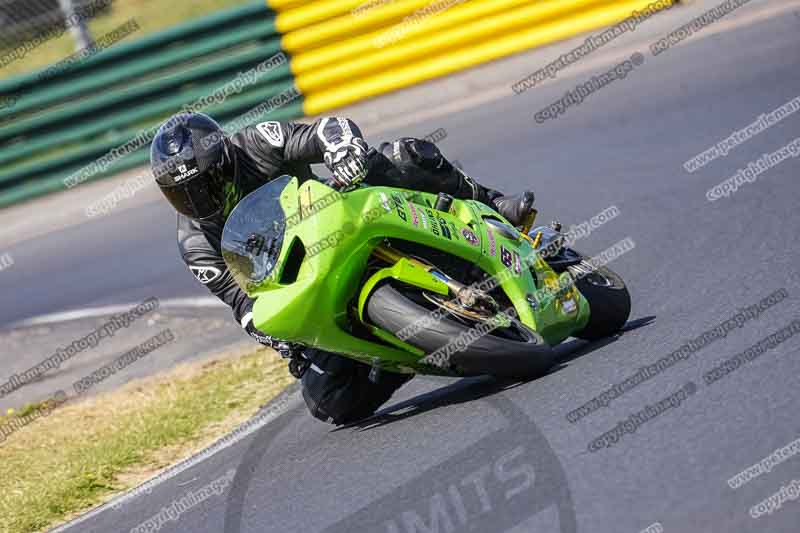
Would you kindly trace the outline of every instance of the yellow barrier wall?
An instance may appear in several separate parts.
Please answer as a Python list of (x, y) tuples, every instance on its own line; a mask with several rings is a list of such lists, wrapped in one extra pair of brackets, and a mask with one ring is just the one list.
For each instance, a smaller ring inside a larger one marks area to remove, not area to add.
[[(319, 91), (353, 79), (362, 79), (374, 73), (400, 66), (414, 60), (428, 58), (454, 50), (471, 47), (476, 43), (489, 42), (498, 35), (509, 34), (532, 27), (541, 27), (565, 12), (585, 8), (594, 2), (587, 0), (560, 0), (558, 6), (553, 2), (541, 2), (511, 11), (500, 12), (490, 16), (471, 19), (481, 21), (470, 24), (453, 23), (450, 28), (443, 31), (427, 31), (423, 28), (419, 36), (390, 46), (378, 47), (382, 33), (378, 31), (371, 44), (376, 47), (373, 53), (364, 54), (344, 49), (342, 53), (355, 59), (342, 63), (330, 61), (323, 67), (301, 75), (295, 72), (297, 87), (305, 94)], [(458, 18), (456, 14), (444, 13), (438, 17), (430, 17), (431, 24), (438, 18), (441, 25)], [(314, 55), (317, 51), (312, 51), (309, 55)]]
[(282, 33), (286, 33), (325, 20), (329, 19), (337, 15), (344, 14), (363, 4), (365, 0), (318, 0), (293, 9), (289, 9), (279, 12), (276, 18), (276, 28)]
[[(325, 43), (338, 42), (356, 37), (371, 30), (386, 30), (390, 26), (402, 22), (406, 16), (410, 16), (431, 4), (431, 0), (396, 0), (385, 6), (371, 8), (358, 15), (349, 12), (310, 26), (303, 27), (285, 34), (282, 43), (285, 49), (292, 52), (299, 52), (317, 48)], [(502, 1), (495, 0), (495, 4), (502, 4)], [(516, 3), (530, 3), (530, 0)], [(480, 2), (485, 6), (490, 6), (485, 2)]]
[[(296, 75), (332, 64), (348, 54), (357, 55), (367, 54), (376, 51), (375, 41), (390, 28), (385, 24), (374, 31), (356, 36), (351, 34), (343, 36), (338, 41), (306, 51), (298, 48), (292, 33), (285, 36), (283, 42), (293, 56), (292, 69)], [(408, 32), (396, 42), (403, 43), (428, 34), (440, 32), (459, 24), (467, 25), (482, 18), (530, 4), (531, 0), (495, 0), (491, 2), (472, 2), (453, 8), (444, 16), (435, 16), (427, 18), (419, 24), (408, 26)], [(341, 31), (341, 24), (335, 24), (335, 28)], [(395, 24), (402, 19), (396, 18)]]
[[(617, 23), (650, 6), (656, 6), (657, 0), (294, 0), (269, 0), (270, 6), (277, 11), (276, 25), (283, 34), (282, 47), (292, 55), (291, 64), (297, 86), (305, 96), (304, 109), (309, 116), (468, 68), (532, 48), (548, 44)], [(659, 8), (666, 8), (672, 0), (660, 0)]]

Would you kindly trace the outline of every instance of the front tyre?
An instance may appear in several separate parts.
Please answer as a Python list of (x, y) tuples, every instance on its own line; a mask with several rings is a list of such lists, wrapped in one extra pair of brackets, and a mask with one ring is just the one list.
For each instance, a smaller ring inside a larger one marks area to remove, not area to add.
[(498, 328), (476, 339), (472, 334), (476, 324), (468, 324), (454, 320), (448, 315), (440, 320), (423, 320), (432, 314), (432, 310), (419, 304), (410, 296), (388, 283), (376, 289), (370, 296), (367, 306), (367, 314), (371, 322), (384, 330), (396, 335), (405, 328), (409, 335), (404, 340), (431, 355), (460, 338), (474, 340), (463, 349), (449, 356), (449, 371), (462, 376), (482, 375), (486, 374), (506, 378), (528, 378), (541, 376), (551, 368), (555, 360), (555, 352), (529, 329), (513, 325), (507, 328)]
[(631, 306), (630, 294), (622, 278), (606, 267), (601, 267), (588, 274), (581, 273), (575, 283), (576, 287), (589, 303), (590, 311), (590, 318), (585, 328), (573, 336), (590, 341), (614, 335), (622, 329), (630, 316)]

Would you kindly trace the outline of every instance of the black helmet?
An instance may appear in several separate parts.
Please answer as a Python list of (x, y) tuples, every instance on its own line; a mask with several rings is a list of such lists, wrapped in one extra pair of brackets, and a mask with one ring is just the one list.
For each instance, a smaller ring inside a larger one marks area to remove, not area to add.
[(233, 178), (230, 142), (216, 121), (203, 113), (182, 113), (172, 117), (159, 128), (151, 144), (151, 168), (157, 184), (167, 199), (178, 212), (196, 220), (206, 220), (219, 216), (225, 208), (225, 180)]

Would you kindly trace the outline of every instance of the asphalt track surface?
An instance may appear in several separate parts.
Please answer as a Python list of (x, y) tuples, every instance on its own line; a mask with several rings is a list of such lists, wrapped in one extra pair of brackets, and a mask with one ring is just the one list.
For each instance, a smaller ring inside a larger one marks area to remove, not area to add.
[[(567, 77), (521, 95), (513, 95), (394, 134), (421, 134), (443, 126), (450, 134), (441, 147), (476, 176), (506, 191), (535, 187), (542, 221), (558, 218), (567, 225), (588, 219), (613, 204), (621, 214), (598, 229), (577, 248), (594, 254), (629, 236), (637, 246), (610, 265), (629, 283), (634, 309), (626, 331), (616, 338), (589, 344), (574, 340), (561, 347), (562, 363), (550, 375), (532, 382), (502, 385), (487, 379), (449, 380), (419, 377), (411, 382), (374, 418), (358, 426), (337, 429), (310, 418), (294, 390), (269, 413), (270, 423), (114, 509), (102, 509), (66, 530), (78, 532), (129, 531), (184, 496), (235, 470), (235, 477), (223, 492), (148, 531), (170, 532), (438, 532), (467, 531), (637, 533), (651, 525), (666, 532), (798, 532), (800, 501), (789, 498), (770, 513), (753, 519), (751, 508), (800, 477), (800, 456), (791, 457), (735, 490), (726, 480), (800, 437), (799, 337), (793, 337), (710, 385), (702, 374), (800, 317), (800, 284), (798, 159), (789, 158), (726, 198), (709, 203), (705, 192), (766, 152), (775, 151), (800, 135), (800, 114), (792, 116), (691, 175), (681, 167), (685, 160), (800, 94), (800, 17), (789, 14), (687, 43), (656, 57), (642, 47), (646, 63), (556, 119), (538, 125), (532, 115), (590, 76)], [(39, 292), (2, 311), (5, 320), (36, 314), (44, 304), (65, 305), (88, 290), (100, 301), (110, 290), (132, 302), (156, 294), (181, 296), (195, 290), (181, 266), (161, 252), (174, 238), (163, 226), (170, 215), (162, 206), (152, 206), (114, 218), (109, 227), (82, 229), (94, 234), (61, 235), (57, 241), (21, 245), (16, 260), (56, 253), (70, 273), (55, 293), (42, 284)], [(780, 288), (789, 296), (733, 331), (576, 422), (567, 421), (568, 412)], [(589, 443), (631, 415), (692, 384), (695, 392), (605, 449), (590, 450)], [(95, 241), (79, 255), (69, 248), (70, 238)]]

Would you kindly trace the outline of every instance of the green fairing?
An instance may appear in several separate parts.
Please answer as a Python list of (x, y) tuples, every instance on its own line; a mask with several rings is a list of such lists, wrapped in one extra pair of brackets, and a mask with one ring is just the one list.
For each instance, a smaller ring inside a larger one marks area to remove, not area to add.
[[(333, 189), (312, 179), (299, 186), (297, 179), (284, 176), (249, 195), (232, 212), (225, 230), (224, 242), (235, 242), (240, 250), (249, 234), (284, 235), (276, 261), (269, 263), (270, 273), (262, 280), (255, 274), (244, 271), (251, 267), (240, 259), (232, 259), (229, 251), (222, 252), (236, 280), (256, 301), (253, 309), (255, 326), (275, 337), (346, 355), (372, 365), (400, 372), (443, 373), (438, 369), (417, 362), (426, 354), (371, 324), (366, 325), (379, 339), (367, 340), (350, 335), (351, 324), (363, 319), (365, 303), (372, 289), (383, 279), (390, 278), (437, 293), (448, 294), (447, 287), (440, 279), (410, 262), (403, 260), (374, 274), (365, 282), (364, 276), (368, 260), (374, 249), (388, 238), (415, 242), (462, 258), (501, 280), (500, 286), (514, 305), (520, 321), (540, 335), (551, 347), (586, 326), (589, 318), (589, 303), (571, 284), (569, 273), (559, 276), (536, 254), (527, 239), (504, 236), (484, 222), (484, 216), (507, 222), (494, 211), (478, 202), (455, 200), (449, 212), (435, 211), (436, 195), (386, 187), (365, 187), (343, 194), (334, 202), (329, 202)], [(272, 220), (259, 220), (259, 213), (252, 213), (258, 197), (266, 198), (270, 187), (280, 192), (280, 207), (275, 203), (273, 211), (283, 210), (284, 227)], [(538, 304), (534, 310), (529, 302), (528, 295), (535, 295)], [(298, 267), (298, 250), (305, 250), (305, 255)], [(273, 232), (263, 229), (273, 224)]]

